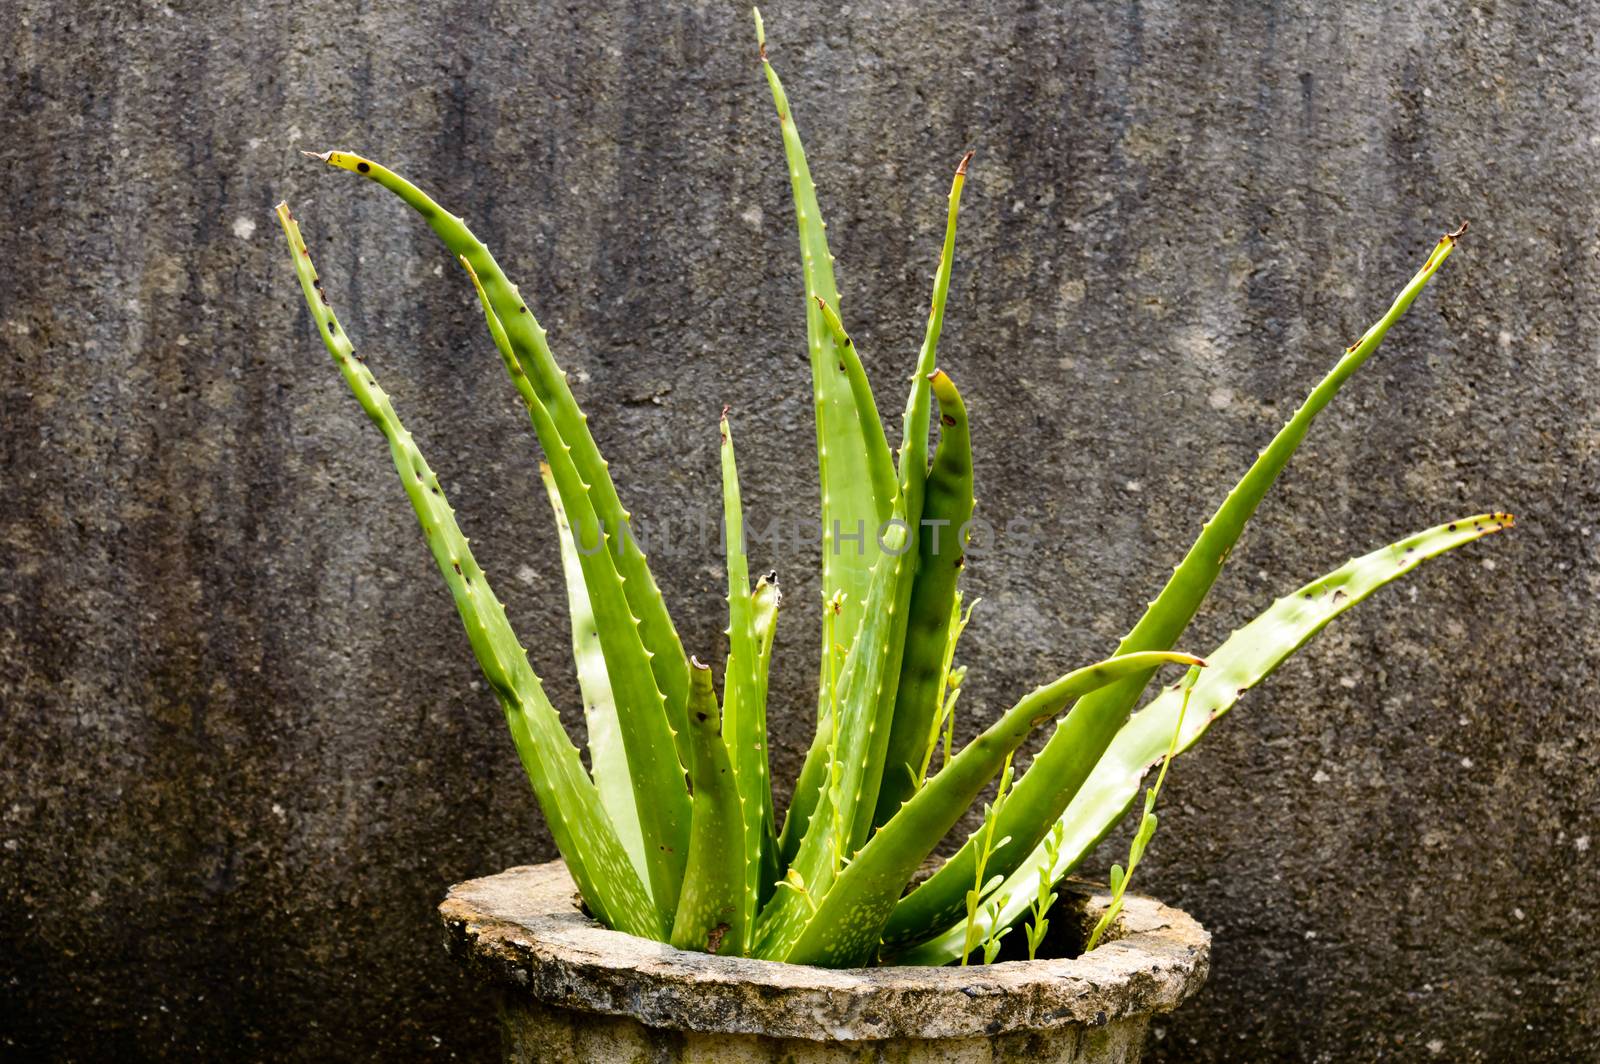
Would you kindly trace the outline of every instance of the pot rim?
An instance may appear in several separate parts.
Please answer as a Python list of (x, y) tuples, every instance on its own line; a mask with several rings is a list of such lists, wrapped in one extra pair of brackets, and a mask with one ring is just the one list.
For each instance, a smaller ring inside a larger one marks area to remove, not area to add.
[[(1171, 1011), (1202, 986), (1209, 969), (1210, 934), (1190, 915), (1142, 895), (1125, 895), (1121, 936), (1080, 957), (959, 967), (904, 966), (835, 969), (698, 953), (607, 929), (580, 911), (575, 885), (562, 862), (556, 861), (455, 884), (439, 908), (451, 950), (504, 990), (562, 1008), (631, 1017), (651, 1027), (711, 1033), (753, 1034), (824, 1041), (992, 1036), (1010, 1031), (1105, 1025), (1120, 1019)], [(1057, 887), (1064, 898), (1082, 899), (1085, 918), (1097, 919), (1111, 899), (1105, 887), (1068, 878)]]

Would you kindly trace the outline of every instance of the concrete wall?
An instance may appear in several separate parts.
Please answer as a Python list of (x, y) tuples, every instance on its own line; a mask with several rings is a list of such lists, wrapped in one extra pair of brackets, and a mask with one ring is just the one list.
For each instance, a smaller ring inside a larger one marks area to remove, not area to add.
[[(489, 237), (550, 330), (630, 506), (645, 519), (716, 513), (716, 412), (733, 405), (752, 516), (798, 521), (815, 496), (798, 264), (776, 127), (741, 4), (605, 5), (67, 4), (20, 0), (0, 25), (0, 780), (0, 1057), (328, 1060), (486, 1057), (493, 1019), (443, 955), (432, 911), (449, 883), (554, 852), (385, 455), (309, 328), (270, 208), (287, 197), (312, 240), (331, 295), (450, 490), (557, 701), (579, 723), (553, 539), (530, 440), (463, 280), (421, 224), (372, 186), (300, 158), (299, 150), (350, 147), (396, 164)], [(951, 165), (976, 148), (943, 352), (974, 413), (982, 513), (1048, 530), (1027, 556), (975, 559), (967, 586), (984, 600), (966, 640), (968, 728), (1035, 682), (1109, 650), (1222, 494), (1338, 352), (1371, 322), (1445, 229), (1472, 218), (1465, 244), (1316, 431), (1242, 545), (1188, 644), (1202, 652), (1281, 591), (1413, 529), (1486, 508), (1515, 509), (1519, 529), (1441, 560), (1340, 623), (1236, 711), (1174, 773), (1141, 887), (1189, 908), (1216, 933), (1215, 970), (1203, 997), (1162, 1026), (1155, 1059), (1571, 1059), (1592, 1053), (1600, 1023), (1597, 553), (1596, 113), (1600, 95), (1593, 12), (1566, 2), (1036, 5), (858, 0), (845, 14), (774, 2), (766, 21), (822, 186), (850, 321), (891, 412), (919, 338)], [(790, 778), (805, 744), (815, 630), (815, 544), (767, 557), (789, 589), (777, 681), (777, 775)], [(719, 557), (663, 550), (658, 572), (691, 648), (720, 655)], [(1122, 853), (1122, 834), (1094, 858), (1094, 875)]]

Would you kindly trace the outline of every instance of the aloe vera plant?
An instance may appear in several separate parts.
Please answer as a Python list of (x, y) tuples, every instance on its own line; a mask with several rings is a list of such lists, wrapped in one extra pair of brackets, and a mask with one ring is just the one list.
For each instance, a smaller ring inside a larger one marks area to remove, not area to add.
[[(1322, 410), (1366, 360), (1456, 247), (1462, 230), (1445, 235), (1379, 321), (1348, 349), (1222, 502), (1163, 588), (1112, 654), (1032, 690), (956, 749), (951, 722), (966, 666), (954, 663), (966, 621), (960, 586), (973, 507), (973, 447), (967, 407), (938, 351), (969, 153), (956, 168), (923, 343), (915, 358), (898, 447), (892, 450), (859, 352), (844, 324), (824, 224), (792, 109), (767, 54), (757, 13), (758, 51), (778, 117), (798, 227), (816, 429), (823, 559), (817, 730), (783, 820), (776, 815), (767, 753), (768, 677), (780, 599), (775, 574), (751, 579), (731, 419), (725, 409), (719, 427), (726, 548), (728, 654), (719, 671), (687, 654), (614, 483), (543, 328), (484, 243), (459, 219), (398, 173), (352, 152), (328, 151), (315, 158), (375, 182), (422, 216), (476, 289), (491, 340), (526, 410), (544, 457), (540, 472), (554, 512), (589, 741), (586, 768), (459, 527), (441, 485), (337, 317), (288, 206), (277, 209), (311, 317), (352, 393), (380, 431), (559, 847), (591, 913), (612, 928), (696, 950), (830, 966), (949, 961), (996, 957), (1008, 928), (1026, 921), (1030, 957), (1043, 939), (1054, 887), (1126, 813), (1149, 769), (1188, 750), (1240, 697), (1343, 611), (1430, 558), (1510, 525), (1510, 514), (1468, 516), (1381, 548), (1282, 598), (1204, 658), (1175, 649), (1251, 516)], [(981, 827), (931, 876), (908, 891), (916, 872), (997, 777), (1004, 777)], [(1137, 708), (1162, 665), (1210, 666)], [(1031, 734), (1050, 729), (1032, 763), (1013, 771), (1013, 760)]]

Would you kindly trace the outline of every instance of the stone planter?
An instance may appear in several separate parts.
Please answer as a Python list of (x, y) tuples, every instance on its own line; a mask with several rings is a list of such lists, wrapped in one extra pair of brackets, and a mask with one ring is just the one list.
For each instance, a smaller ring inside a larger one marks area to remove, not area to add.
[[(1210, 936), (1193, 918), (1146, 897), (1128, 897), (1119, 937), (1086, 956), (961, 968), (902, 967), (832, 970), (687, 952), (603, 928), (579, 911), (576, 890), (563, 864), (521, 867), (454, 886), (440, 908), (450, 949), (497, 993), (507, 1062), (783, 1062), (813, 1064), (840, 1062), (1118, 1062), (1139, 1060), (1150, 1019), (1175, 1008), (1202, 985), (1208, 970)], [(1052, 918), (1051, 940), (1067, 955), (1076, 952), (1108, 900), (1102, 888), (1068, 880)]]

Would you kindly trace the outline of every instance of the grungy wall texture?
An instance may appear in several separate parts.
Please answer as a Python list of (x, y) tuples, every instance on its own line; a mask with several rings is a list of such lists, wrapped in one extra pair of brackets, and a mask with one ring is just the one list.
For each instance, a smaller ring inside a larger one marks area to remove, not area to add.
[[(642, 519), (714, 519), (718, 409), (733, 406), (751, 518), (795, 523), (813, 511), (815, 478), (797, 257), (780, 144), (743, 4), (172, 4), (16, 2), (0, 27), (0, 483), (0, 1055), (10, 1059), (486, 1059), (496, 1044), (491, 1013), (444, 956), (432, 911), (450, 882), (553, 856), (546, 831), (381, 447), (309, 328), (270, 206), (290, 200), (344, 318), (440, 472), (560, 706), (580, 726), (551, 522), (534, 473), (537, 454), (463, 279), (423, 226), (375, 187), (300, 158), (300, 149), (352, 148), (393, 163), (472, 220), (540, 312), (629, 504)], [(1446, 228), (1473, 219), (1466, 243), (1329, 413), (1262, 511), (1186, 645), (1202, 652), (1282, 591), (1413, 529), (1488, 508), (1515, 509), (1520, 528), (1441, 560), (1337, 624), (1177, 765), (1141, 887), (1196, 914), (1216, 935), (1214, 974), (1201, 998), (1161, 1025), (1151, 1055), (1162, 1060), (1591, 1059), (1600, 1030), (1600, 702), (1597, 533), (1600, 343), (1596, 309), (1600, 78), (1592, 7), (1549, 0), (1463, 4), (859, 2), (834, 13), (776, 0), (765, 14), (829, 214), (848, 318), (891, 412), (919, 339), (951, 165), (975, 148), (943, 355), (974, 413), (981, 512), (1040, 530), (1033, 548), (973, 558), (967, 730), (1034, 683), (1110, 650), (1225, 490), (1342, 348), (1372, 321)], [(789, 591), (777, 666), (776, 774), (791, 779), (806, 741), (817, 615), (815, 542), (767, 552)], [(656, 569), (691, 649), (720, 657), (721, 561), (680, 533)], [(1119, 833), (1085, 870), (1098, 876), (1123, 850)]]

